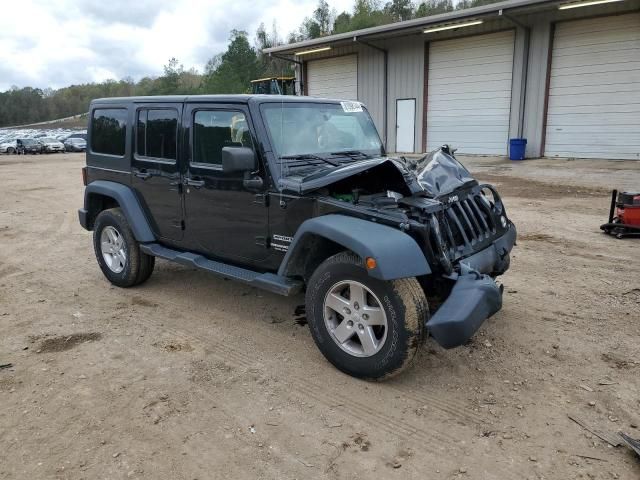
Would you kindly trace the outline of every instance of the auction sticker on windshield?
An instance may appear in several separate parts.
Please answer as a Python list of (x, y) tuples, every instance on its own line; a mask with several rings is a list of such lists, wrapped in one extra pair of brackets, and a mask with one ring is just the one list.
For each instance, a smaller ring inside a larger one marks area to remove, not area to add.
[(361, 112), (363, 111), (361, 103), (352, 101), (340, 101), (341, 105), (344, 112), (350, 113), (355, 112)]

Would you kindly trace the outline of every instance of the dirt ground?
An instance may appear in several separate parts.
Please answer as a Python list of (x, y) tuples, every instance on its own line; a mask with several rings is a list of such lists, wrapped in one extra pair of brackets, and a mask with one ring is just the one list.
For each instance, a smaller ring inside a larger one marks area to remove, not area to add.
[(14, 366), (0, 369), (0, 479), (63, 479), (233, 479), (639, 479), (640, 461), (625, 445), (614, 448), (570, 419), (569, 414), (602, 435), (621, 431), (640, 438), (640, 240), (616, 240), (598, 232), (608, 215), (609, 189), (619, 187), (640, 189), (640, 163), (550, 160), (515, 162), (493, 158), (471, 158), (467, 163), (480, 179), (495, 182), (520, 233), (510, 270), (502, 279), (505, 286), (504, 306), (466, 346), (446, 352), (429, 339), (412, 369), (386, 383), (368, 383), (344, 376), (323, 359), (295, 312), (303, 297), (283, 298), (160, 260), (149, 282), (128, 291), (109, 286), (96, 265), (89, 234), (78, 225), (77, 209), (82, 204), (81, 154), (46, 156), (0, 156), (0, 363)]

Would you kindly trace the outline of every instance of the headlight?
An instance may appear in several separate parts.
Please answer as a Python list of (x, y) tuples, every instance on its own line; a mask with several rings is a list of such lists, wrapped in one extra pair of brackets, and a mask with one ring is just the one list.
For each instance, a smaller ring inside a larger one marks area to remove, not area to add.
[(501, 215), (500, 218), (501, 224), (503, 228), (506, 228), (507, 226), (507, 220), (505, 216), (503, 215)]

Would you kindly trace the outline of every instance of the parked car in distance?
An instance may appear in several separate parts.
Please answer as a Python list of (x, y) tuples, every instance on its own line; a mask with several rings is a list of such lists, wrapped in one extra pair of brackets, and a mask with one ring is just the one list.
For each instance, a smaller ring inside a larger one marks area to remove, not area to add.
[(86, 141), (82, 138), (74, 137), (72, 138), (67, 138), (64, 142), (64, 147), (67, 152), (82, 152), (86, 151)]
[(65, 151), (65, 147), (62, 142), (54, 138), (48, 137), (43, 138), (36, 139), (42, 143), (44, 153), (57, 153)]
[(17, 152), (17, 143), (14, 139), (10, 141), (4, 141), (0, 143), (0, 153), (13, 154)]
[(387, 156), (374, 124), (365, 106), (358, 102), (288, 96), (246, 95), (206, 95), (202, 96), (133, 97), (95, 100), (90, 104), (89, 146), (82, 175), (85, 186), (84, 205), (79, 211), (79, 221), (85, 229), (93, 231), (95, 258), (105, 277), (114, 285), (131, 288), (146, 281), (153, 272), (156, 256), (283, 295), (292, 295), (306, 290), (305, 311), (313, 339), (326, 358), (340, 370), (356, 377), (379, 380), (397, 373), (409, 365), (428, 334), (445, 349), (466, 344), (485, 320), (502, 308), (502, 288), (494, 279), (508, 269), (517, 233), (495, 188), (478, 182), (445, 145), (418, 160)]
[(17, 144), (17, 153), (21, 154), (32, 153), (42, 153), (44, 148), (42, 143), (38, 140), (30, 138), (20, 138), (16, 140)]
[(80, 138), (86, 141), (87, 139), (87, 134), (85, 133), (74, 133), (66, 137), (67, 140), (73, 138)]

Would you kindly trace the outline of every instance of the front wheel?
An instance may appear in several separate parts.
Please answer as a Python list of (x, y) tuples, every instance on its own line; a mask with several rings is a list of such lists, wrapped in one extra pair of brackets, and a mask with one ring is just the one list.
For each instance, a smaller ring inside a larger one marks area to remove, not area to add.
[(155, 265), (155, 257), (147, 255), (140, 251), (139, 244), (135, 239), (126, 219), (120, 208), (112, 208), (101, 212), (95, 220), (93, 240), (96, 258), (104, 275), (112, 284), (122, 287), (131, 287), (142, 283), (150, 277)]
[(415, 277), (390, 281), (379, 280), (369, 276), (361, 258), (351, 252), (341, 252), (325, 260), (316, 270), (309, 281), (306, 296), (306, 311), (312, 335), (318, 347), (327, 359), (340, 370), (355, 377), (380, 380), (397, 374), (411, 364), (421, 343), (428, 310), (424, 293)]

